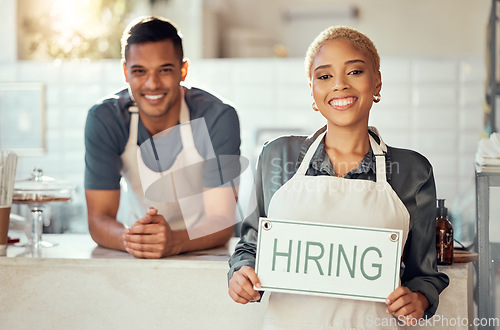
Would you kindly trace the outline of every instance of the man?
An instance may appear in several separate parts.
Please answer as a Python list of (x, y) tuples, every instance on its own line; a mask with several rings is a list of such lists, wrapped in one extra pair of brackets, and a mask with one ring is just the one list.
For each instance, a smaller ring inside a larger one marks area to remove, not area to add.
[[(231, 155), (238, 157), (240, 153), (239, 121), (235, 109), (203, 90), (181, 86), (188, 72), (188, 61), (184, 59), (181, 37), (175, 26), (167, 20), (149, 16), (135, 21), (126, 29), (122, 38), (122, 60), (125, 79), (129, 87), (98, 103), (89, 110), (85, 131), (85, 194), (87, 202), (89, 230), (94, 241), (104, 247), (126, 251), (139, 258), (158, 258), (190, 251), (211, 248), (225, 244), (233, 234), (235, 187), (227, 184), (222, 188), (218, 170), (198, 170), (197, 164), (208, 164), (210, 159), (219, 160), (220, 155)], [(202, 234), (193, 235), (189, 230), (197, 227), (202, 219), (223, 219), (224, 225), (212, 226), (206, 222)], [(120, 181), (123, 175), (129, 194), (135, 197), (129, 203), (120, 198)], [(166, 197), (162, 188), (173, 190), (174, 201)], [(117, 219), (117, 214), (122, 214), (122, 209), (128, 210), (122, 219)], [(171, 188), (167, 188), (165, 177), (170, 179)], [(191, 190), (188, 194), (180, 195), (187, 187)], [(125, 225), (127, 216), (133, 216), (128, 221), (129, 227)], [(156, 175), (158, 180), (150, 179)]]

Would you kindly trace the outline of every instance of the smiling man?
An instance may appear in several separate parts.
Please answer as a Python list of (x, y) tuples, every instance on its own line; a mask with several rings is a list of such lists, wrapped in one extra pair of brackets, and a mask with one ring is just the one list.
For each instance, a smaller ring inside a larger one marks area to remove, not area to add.
[[(124, 33), (122, 39), (122, 59), (124, 76), (128, 87), (94, 105), (89, 111), (85, 129), (85, 192), (87, 203), (89, 231), (95, 242), (104, 247), (126, 251), (139, 258), (158, 258), (190, 251), (210, 248), (225, 244), (233, 233), (233, 227), (228, 225), (205, 231), (206, 235), (200, 235), (195, 239), (191, 238), (187, 226), (199, 223), (201, 218), (222, 219), (227, 223), (234, 224), (234, 187), (221, 187), (219, 172), (198, 166), (199, 173), (193, 172), (194, 165), (208, 163), (222, 155), (240, 156), (240, 137), (238, 117), (234, 108), (202, 89), (185, 87), (182, 83), (186, 79), (189, 63), (184, 57), (181, 36), (174, 24), (163, 18), (143, 17), (131, 23)], [(174, 193), (188, 190), (202, 197), (183, 206), (181, 200), (166, 200), (160, 193), (152, 196), (145, 194), (144, 170), (162, 177), (173, 175), (178, 183), (173, 189)], [(152, 146), (154, 158), (148, 160), (143, 151)], [(121, 196), (121, 187), (126, 187), (128, 200)], [(185, 171), (187, 178), (182, 177), (182, 168), (192, 168)]]

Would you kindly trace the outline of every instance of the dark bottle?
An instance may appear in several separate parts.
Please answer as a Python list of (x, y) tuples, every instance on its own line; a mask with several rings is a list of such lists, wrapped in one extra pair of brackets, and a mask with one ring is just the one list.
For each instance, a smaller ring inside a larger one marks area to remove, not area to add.
[(453, 260), (453, 241), (454, 243), (453, 234), (453, 230), (451, 222), (448, 219), (448, 211), (444, 204), (446, 200), (442, 199), (438, 199), (438, 203), (436, 221), (436, 239), (437, 261), (437, 265), (448, 265), (452, 264)]

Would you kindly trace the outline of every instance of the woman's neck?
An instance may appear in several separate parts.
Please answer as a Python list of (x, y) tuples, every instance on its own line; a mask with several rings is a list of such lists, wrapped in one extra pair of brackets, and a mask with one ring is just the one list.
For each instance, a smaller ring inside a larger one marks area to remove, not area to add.
[(332, 149), (337, 151), (343, 154), (365, 154), (369, 151), (370, 147), (368, 128), (360, 129), (356, 130), (345, 128), (332, 128), (328, 126), (326, 135), (325, 140), (325, 149)]
[(361, 162), (365, 155), (370, 149), (369, 135), (367, 127), (363, 129), (356, 130), (340, 128), (337, 127), (333, 129), (329, 126), (325, 138), (325, 150), (331, 161), (337, 176), (344, 177), (349, 172), (357, 167)]

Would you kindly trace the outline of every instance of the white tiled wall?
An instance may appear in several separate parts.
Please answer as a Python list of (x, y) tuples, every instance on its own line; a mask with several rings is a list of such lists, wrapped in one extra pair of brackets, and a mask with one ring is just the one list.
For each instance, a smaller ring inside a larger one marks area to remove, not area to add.
[[(458, 196), (470, 194), (474, 177), (473, 164), (477, 143), (481, 135), (483, 115), (482, 103), (484, 92), (485, 67), (481, 58), (425, 59), (409, 59), (391, 58), (382, 60), (382, 101), (372, 107), (371, 124), (377, 126), (387, 144), (417, 150), (426, 156), (434, 166), (439, 198), (447, 198), (449, 207), (458, 200)], [(96, 62), (61, 63), (25, 62), (0, 64), (0, 82), (44, 82), (47, 88), (47, 154), (39, 157), (21, 157), (18, 169), (18, 178), (26, 178), (34, 166), (41, 166), (47, 175), (75, 182), (78, 186), (77, 194), (70, 206), (65, 206), (61, 212), (72, 220), (64, 229), (75, 231), (86, 231), (86, 216), (83, 186), (84, 153), (83, 132), (87, 110), (96, 100), (123, 86), (120, 61), (100, 61)], [(308, 135), (323, 124), (323, 118), (311, 109), (310, 92), (304, 72), (302, 59), (206, 59), (192, 62), (187, 83), (206, 88), (231, 101), (239, 112), (242, 131), (242, 154), (254, 162), (262, 142), (261, 130), (267, 129), (265, 136), (273, 136), (287, 132), (302, 132)]]

